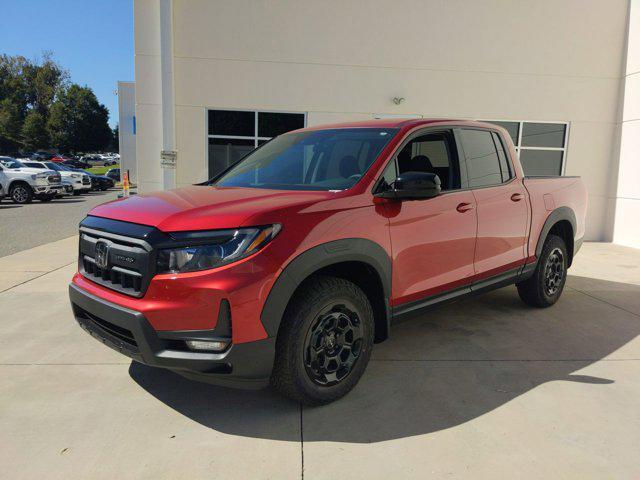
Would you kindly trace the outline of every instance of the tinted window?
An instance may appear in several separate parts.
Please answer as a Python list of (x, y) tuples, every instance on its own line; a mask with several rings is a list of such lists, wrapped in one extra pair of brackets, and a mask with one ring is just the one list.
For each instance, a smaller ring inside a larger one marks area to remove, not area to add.
[(209, 138), (209, 172), (210, 176), (216, 176), (224, 170), (238, 161), (245, 155), (255, 149), (253, 140), (235, 139), (227, 139)]
[(492, 121), (487, 122), (492, 124), (500, 126), (506, 129), (514, 144), (514, 145), (518, 145), (519, 122), (514, 122)]
[(527, 147), (544, 147), (563, 148), (564, 144), (566, 125), (564, 124), (542, 123), (532, 123), (526, 122), (523, 124), (522, 139), (522, 146)]
[(213, 183), (218, 186), (264, 188), (299, 190), (341, 190), (351, 187), (359, 180), (397, 131), (396, 129), (354, 128), (310, 131), (286, 134), (276, 138), (250, 154), (234, 167)]
[(26, 167), (33, 168), (42, 169), (46, 169), (46, 167), (39, 163), (35, 162), (24, 162), (24, 164)]
[(304, 126), (305, 118), (304, 114), (288, 113), (262, 112), (258, 112), (258, 137), (274, 137), (290, 131), (305, 127)]
[(440, 178), (443, 190), (460, 188), (459, 164), (455, 155), (451, 135), (446, 133), (436, 133), (419, 136), (410, 141), (400, 152), (397, 157), (398, 161), (398, 169), (400, 174), (411, 171), (434, 173)]
[(507, 158), (504, 147), (499, 135), (493, 131), (493, 136), (498, 155), (502, 177), (503, 182), (507, 181), (513, 177), (510, 163)]
[(466, 158), (468, 175), (469, 186), (473, 188), (498, 184), (502, 183), (502, 175), (498, 156), (491, 132), (482, 130), (461, 129), (461, 134), (463, 146)]
[(397, 177), (397, 173), (395, 161), (393, 160), (388, 163), (383, 172), (380, 180), (378, 184), (378, 191), (383, 191), (387, 188), (393, 185)]
[(561, 170), (563, 151), (541, 150), (530, 150), (522, 149), (520, 152), (520, 160), (525, 175), (561, 175)]
[(247, 136), (253, 137), (255, 134), (255, 113), (251, 111), (237, 111), (215, 110), (210, 110), (208, 114), (209, 116), (209, 135)]

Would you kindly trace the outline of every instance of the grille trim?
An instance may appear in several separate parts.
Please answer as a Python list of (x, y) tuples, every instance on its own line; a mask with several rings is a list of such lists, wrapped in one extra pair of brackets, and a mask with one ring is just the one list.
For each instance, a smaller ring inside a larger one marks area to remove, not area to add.
[[(155, 264), (155, 258), (148, 244), (143, 240), (81, 228), (79, 262), (80, 273), (88, 279), (100, 285), (123, 294), (139, 298), (143, 296), (154, 273), (152, 268)], [(107, 267), (101, 268), (97, 265), (95, 259), (95, 246), (100, 241), (108, 244)]]

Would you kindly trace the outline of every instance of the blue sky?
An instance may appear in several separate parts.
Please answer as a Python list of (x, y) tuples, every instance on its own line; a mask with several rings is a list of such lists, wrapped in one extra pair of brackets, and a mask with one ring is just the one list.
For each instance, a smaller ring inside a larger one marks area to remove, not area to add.
[(52, 51), (56, 60), (68, 71), (72, 82), (91, 87), (100, 101), (109, 109), (111, 127), (116, 126), (118, 113), (116, 90), (118, 80), (134, 80), (133, 11), (133, 0), (0, 0), (0, 10), (3, 20), (0, 29), (0, 53), (24, 56), (31, 59), (39, 58), (44, 50)]

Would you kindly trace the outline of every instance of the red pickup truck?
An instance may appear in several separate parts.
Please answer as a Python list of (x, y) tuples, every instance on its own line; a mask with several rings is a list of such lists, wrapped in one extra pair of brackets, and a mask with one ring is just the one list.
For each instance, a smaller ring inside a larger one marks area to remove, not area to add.
[(324, 404), (340, 398), (353, 388), (366, 368), (374, 344), (388, 338), (392, 320), (450, 300), (515, 283), (522, 301), (534, 307), (550, 307), (563, 292), (568, 268), (581, 245), (585, 229), (586, 190), (578, 177), (526, 177), (507, 131), (495, 125), (470, 121), (422, 120), (382, 120), (306, 128), (281, 135), (264, 144), (213, 179), (202, 184), (113, 201), (94, 208), (80, 224), (79, 269), (69, 288), (75, 320), (86, 330), (112, 348), (146, 365), (167, 368), (193, 379), (230, 386), (261, 387), (270, 383), (287, 396), (305, 404)]

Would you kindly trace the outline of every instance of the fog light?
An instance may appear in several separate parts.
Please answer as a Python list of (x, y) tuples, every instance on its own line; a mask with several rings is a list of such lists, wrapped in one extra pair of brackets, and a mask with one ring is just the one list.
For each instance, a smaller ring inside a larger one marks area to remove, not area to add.
[(194, 340), (186, 340), (185, 342), (188, 347), (192, 350), (199, 351), (212, 351), (219, 352), (225, 350), (229, 342), (228, 341), (214, 340), (216, 341)]

